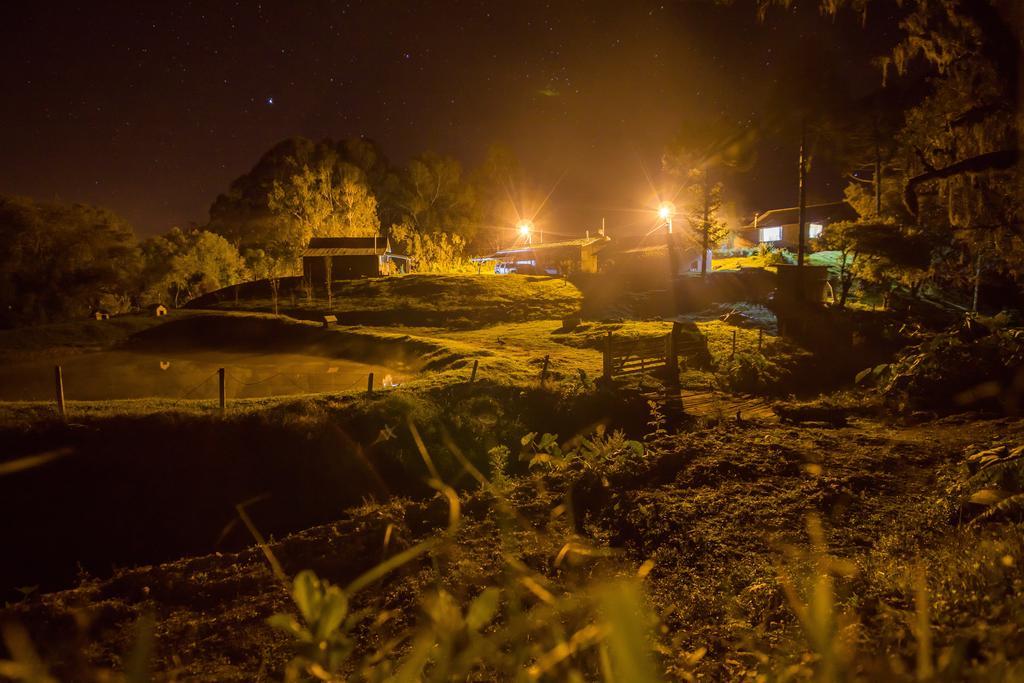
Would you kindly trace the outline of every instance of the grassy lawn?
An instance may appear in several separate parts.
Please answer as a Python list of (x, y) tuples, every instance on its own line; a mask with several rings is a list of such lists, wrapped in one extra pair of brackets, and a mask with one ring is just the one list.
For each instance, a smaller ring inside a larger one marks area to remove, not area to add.
[(747, 256), (723, 257), (725, 258), (714, 257), (712, 261), (712, 270), (735, 270), (741, 268), (763, 268), (774, 269), (774, 267), (769, 265), (766, 257), (756, 254)]
[[(755, 253), (749, 256), (738, 256), (721, 258), (717, 257), (713, 259), (713, 270), (732, 270), (742, 268), (765, 268), (771, 270), (776, 268), (769, 263), (770, 257), (764, 256)], [(830, 270), (830, 276), (834, 277), (838, 275), (839, 264), (841, 259), (841, 253), (837, 251), (820, 251), (807, 254), (807, 264), (812, 265), (821, 265), (828, 266)]]
[(829, 267), (830, 271), (835, 270), (837, 275), (842, 259), (842, 253), (839, 251), (822, 251), (809, 254), (809, 264), (814, 265), (825, 266)]
[[(576, 287), (564, 279), (547, 277), (514, 275), (440, 275), (415, 274), (382, 278), (339, 281), (333, 284), (332, 302), (329, 306), (321, 284), (310, 301), (301, 292), (279, 298), (279, 311), (290, 316), (311, 319), (330, 313), (346, 324), (435, 326), (465, 328), (478, 327), (501, 322), (559, 318), (578, 312), (582, 303), (582, 295)], [(225, 291), (225, 299), (213, 307), (217, 309), (269, 312), (274, 309), (270, 298), (233, 300)]]

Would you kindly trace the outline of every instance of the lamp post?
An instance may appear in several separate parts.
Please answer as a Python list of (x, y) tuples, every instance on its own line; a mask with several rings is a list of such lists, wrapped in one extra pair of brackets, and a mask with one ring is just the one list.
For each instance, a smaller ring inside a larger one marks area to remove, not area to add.
[(525, 219), (518, 222), (517, 228), (519, 235), (524, 238), (527, 244), (532, 244), (533, 223), (529, 219)]
[(675, 206), (670, 202), (665, 201), (659, 205), (658, 214), (661, 219), (666, 222), (669, 234), (673, 233), (673, 220), (675, 212)]
[(678, 275), (679, 270), (678, 265), (678, 256), (675, 250), (674, 240), (671, 236), (673, 231), (673, 219), (676, 212), (676, 208), (673, 203), (667, 201), (660, 203), (658, 211), (658, 215), (667, 224), (666, 245), (668, 254), (671, 277), (674, 278)]

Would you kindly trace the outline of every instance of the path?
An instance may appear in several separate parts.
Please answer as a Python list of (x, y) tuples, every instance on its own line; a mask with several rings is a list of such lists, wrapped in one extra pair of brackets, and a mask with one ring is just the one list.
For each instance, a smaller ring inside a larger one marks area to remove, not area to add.
[(697, 391), (683, 389), (681, 395), (684, 410), (689, 414), (703, 416), (716, 416), (720, 413), (727, 417), (734, 417), (739, 410), (743, 418), (776, 420), (777, 418), (771, 407), (771, 403), (765, 398), (751, 395), (736, 395), (713, 391)]
[(771, 421), (778, 421), (777, 417), (772, 409), (770, 401), (762, 397), (751, 395), (736, 395), (723, 392), (703, 389), (681, 389), (677, 395), (663, 388), (656, 390), (650, 390), (643, 393), (645, 400), (656, 401), (666, 414), (670, 414), (729, 419), (735, 418), (738, 411), (743, 419), (753, 419)]

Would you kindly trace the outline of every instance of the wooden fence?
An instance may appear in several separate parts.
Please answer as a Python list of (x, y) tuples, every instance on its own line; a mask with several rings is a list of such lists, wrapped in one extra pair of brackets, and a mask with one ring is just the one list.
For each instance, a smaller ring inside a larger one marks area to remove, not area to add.
[[(680, 366), (680, 356), (684, 359), (697, 359), (708, 354), (707, 339), (702, 336), (695, 338), (691, 335), (683, 335), (678, 324), (673, 324), (673, 332), (662, 336), (641, 338), (615, 338), (612, 333), (608, 333), (603, 346), (603, 377), (607, 380), (622, 376), (664, 369), (671, 381), (677, 379)], [(735, 329), (731, 333), (731, 347), (730, 358), (735, 357), (737, 349), (737, 335)], [(763, 330), (758, 330), (757, 351), (762, 352), (763, 340)]]
[(610, 333), (606, 336), (603, 352), (603, 377), (607, 380), (622, 376), (667, 368), (670, 374), (674, 374), (678, 369), (677, 358), (678, 354), (674, 344), (672, 333), (657, 337), (639, 338), (616, 338)]

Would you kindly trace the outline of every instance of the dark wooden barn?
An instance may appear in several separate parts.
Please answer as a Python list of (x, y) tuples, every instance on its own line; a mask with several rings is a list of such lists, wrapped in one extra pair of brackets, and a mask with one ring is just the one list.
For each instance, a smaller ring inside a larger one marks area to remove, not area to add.
[(392, 274), (395, 270), (389, 241), (381, 237), (319, 237), (311, 239), (306, 250), (302, 253), (303, 269), (303, 277), (314, 284), (325, 283), (329, 271), (331, 280), (366, 278)]

